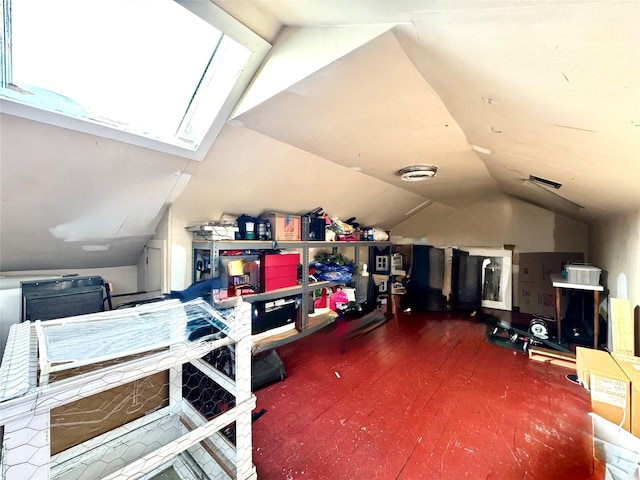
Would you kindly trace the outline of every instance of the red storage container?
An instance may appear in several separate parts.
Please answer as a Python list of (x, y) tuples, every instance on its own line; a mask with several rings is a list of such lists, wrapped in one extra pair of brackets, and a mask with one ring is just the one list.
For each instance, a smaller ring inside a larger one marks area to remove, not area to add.
[(300, 254), (296, 252), (288, 253), (270, 254), (263, 254), (261, 260), (260, 273), (261, 271), (261, 283), (262, 291), (267, 292), (278, 289), (297, 285), (297, 277), (298, 265), (300, 262)]

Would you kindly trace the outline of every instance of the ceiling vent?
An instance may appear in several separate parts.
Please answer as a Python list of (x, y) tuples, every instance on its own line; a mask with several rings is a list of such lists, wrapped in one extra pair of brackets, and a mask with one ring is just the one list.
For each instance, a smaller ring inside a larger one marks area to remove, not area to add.
[(524, 185), (538, 192), (543, 195), (549, 200), (555, 203), (555, 204), (571, 210), (577, 211), (586, 208), (559, 195), (553, 191), (546, 188), (542, 183), (529, 179), (524, 179), (523, 182)]
[(437, 173), (437, 166), (416, 165), (403, 168), (397, 172), (403, 181), (411, 182), (424, 181), (434, 177)]
[(538, 184), (556, 189), (556, 190), (560, 188), (562, 184), (541, 177), (533, 176), (535, 175), (530, 175), (529, 180)]

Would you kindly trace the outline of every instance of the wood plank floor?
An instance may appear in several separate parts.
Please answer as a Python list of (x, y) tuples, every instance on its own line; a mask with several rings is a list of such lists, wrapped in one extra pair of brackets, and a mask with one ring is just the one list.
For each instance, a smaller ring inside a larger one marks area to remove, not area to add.
[(254, 460), (260, 480), (293, 479), (331, 480), (448, 479), (526, 479), (598, 479), (603, 477), (603, 466), (592, 460), (591, 427), (588, 393), (580, 386), (566, 380), (565, 375), (573, 372), (562, 367), (531, 362), (525, 354), (490, 344), (485, 339), (485, 324), (473, 318), (454, 313), (415, 313), (398, 316), (366, 334), (352, 335), (348, 321), (341, 321), (313, 335), (277, 349), (287, 369), (286, 379), (257, 391), (257, 410), (267, 410), (253, 425)]

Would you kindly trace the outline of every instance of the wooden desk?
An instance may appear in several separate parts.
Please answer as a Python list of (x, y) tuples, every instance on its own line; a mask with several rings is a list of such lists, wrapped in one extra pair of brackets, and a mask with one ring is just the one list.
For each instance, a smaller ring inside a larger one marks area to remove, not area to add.
[(561, 343), (562, 332), (561, 327), (561, 294), (560, 290), (563, 288), (568, 289), (593, 291), (594, 303), (593, 323), (594, 341), (594, 348), (598, 349), (599, 319), (599, 306), (600, 292), (604, 291), (604, 287), (600, 285), (592, 285), (569, 283), (562, 275), (552, 274), (550, 277), (554, 288), (555, 308), (555, 313), (557, 328), (557, 333), (558, 343)]

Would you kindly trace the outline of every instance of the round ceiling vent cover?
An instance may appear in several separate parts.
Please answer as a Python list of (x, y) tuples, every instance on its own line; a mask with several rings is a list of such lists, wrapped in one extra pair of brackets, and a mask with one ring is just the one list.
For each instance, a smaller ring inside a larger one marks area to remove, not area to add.
[(434, 177), (437, 173), (437, 166), (416, 165), (416, 166), (405, 167), (398, 172), (402, 180), (410, 182), (422, 181), (427, 180)]

